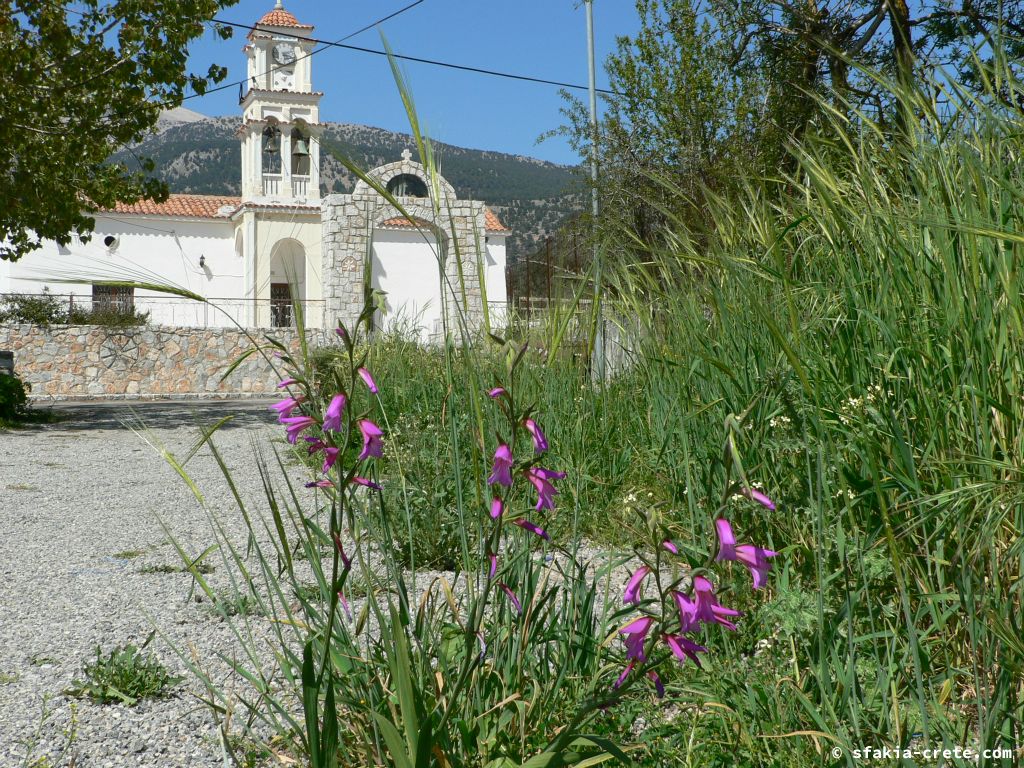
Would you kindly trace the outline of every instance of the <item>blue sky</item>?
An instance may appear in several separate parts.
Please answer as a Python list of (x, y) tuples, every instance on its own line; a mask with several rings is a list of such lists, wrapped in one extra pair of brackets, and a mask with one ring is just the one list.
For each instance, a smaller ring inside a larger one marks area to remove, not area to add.
[[(574, 0), (428, 0), (382, 26), (395, 53), (586, 85), (587, 75), (585, 10)], [(570, 165), (580, 161), (562, 138), (535, 143), (539, 135), (563, 123), (559, 109), (563, 103), (557, 88), (408, 63), (403, 68), (412, 88), (420, 120), (432, 138), (461, 146), (527, 155)], [(314, 57), (314, 86), (325, 93), (320, 116), (323, 121), (358, 123), (402, 131), (409, 128), (386, 58), (331, 48)], [(316, 25), (313, 37), (334, 41), (408, 4), (409, 0), (287, 0), (283, 5), (303, 23)], [(607, 87), (602, 61), (614, 49), (616, 36), (636, 32), (638, 21), (633, 0), (594, 0), (599, 87)], [(192, 45), (191, 67), (200, 72), (214, 62), (229, 67), (228, 82), (245, 77), (244, 30), (236, 30), (234, 38), (222, 42), (210, 31)], [(237, 90), (231, 89), (185, 102), (184, 107), (209, 115), (232, 115), (238, 113)], [(275, 0), (242, 0), (221, 15), (226, 20), (251, 24), (272, 8)], [(379, 33), (370, 29), (347, 43), (380, 49)]]

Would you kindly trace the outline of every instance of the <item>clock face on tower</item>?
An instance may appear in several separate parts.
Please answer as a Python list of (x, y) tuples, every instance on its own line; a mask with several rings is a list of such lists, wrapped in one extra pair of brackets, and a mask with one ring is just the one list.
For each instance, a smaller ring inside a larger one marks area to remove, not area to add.
[(294, 88), (295, 82), (294, 74), (296, 55), (294, 46), (286, 43), (278, 43), (272, 50), (272, 58), (276, 66), (273, 75), (273, 88), (281, 90), (290, 90)]

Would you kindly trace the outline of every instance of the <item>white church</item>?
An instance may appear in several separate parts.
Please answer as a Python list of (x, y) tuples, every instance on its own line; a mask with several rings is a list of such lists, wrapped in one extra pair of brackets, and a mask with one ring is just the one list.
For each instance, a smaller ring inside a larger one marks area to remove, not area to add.
[[(311, 27), (301, 23), (278, 3), (257, 22), (244, 49), (248, 59), (248, 88), (241, 97), (242, 121), (238, 131), (242, 172), (240, 197), (174, 194), (164, 203), (142, 201), (95, 214), (96, 229), (88, 243), (76, 239), (66, 248), (51, 242), (17, 262), (0, 261), (0, 294), (69, 293), (71, 302), (96, 307), (131, 307), (150, 313), (149, 322), (157, 325), (275, 327), (295, 324), (295, 302), (301, 302), (307, 327), (324, 327), (355, 321), (370, 289), (379, 291), (382, 308), (375, 317), (374, 327), (399, 329), (427, 341), (440, 339), (446, 316), (451, 330), (464, 320), (471, 329), (494, 328), (504, 320), (507, 305), (505, 275), (507, 229), (483, 202), (460, 199), (452, 186), (442, 178), (430, 179), (411, 153), (366, 173), (402, 203), (406, 216), (361, 179), (351, 194), (320, 197), (319, 103), (323, 94), (313, 89)], [(100, 280), (121, 279), (175, 284), (211, 300), (219, 308), (151, 291), (53, 281), (63, 274)]]

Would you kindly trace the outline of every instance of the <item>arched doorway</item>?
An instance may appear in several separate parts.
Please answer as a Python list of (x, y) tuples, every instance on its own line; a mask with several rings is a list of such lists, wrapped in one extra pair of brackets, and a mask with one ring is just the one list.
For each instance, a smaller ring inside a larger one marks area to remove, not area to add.
[(279, 241), (273, 248), (270, 263), (270, 326), (275, 327), (293, 327), (296, 321), (295, 302), (305, 302), (306, 289), (305, 284), (305, 252), (303, 246), (296, 240), (289, 239)]

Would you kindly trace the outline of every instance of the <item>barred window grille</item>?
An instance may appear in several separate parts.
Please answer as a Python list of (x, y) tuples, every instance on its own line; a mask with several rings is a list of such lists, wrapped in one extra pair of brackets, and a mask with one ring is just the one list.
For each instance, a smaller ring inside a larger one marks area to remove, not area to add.
[(121, 313), (131, 313), (134, 309), (135, 303), (134, 298), (134, 288), (122, 286), (92, 285), (92, 310), (114, 311)]
[(270, 296), (271, 302), (271, 326), (276, 327), (291, 327), (293, 323), (293, 310), (290, 289), (288, 283), (272, 283)]

